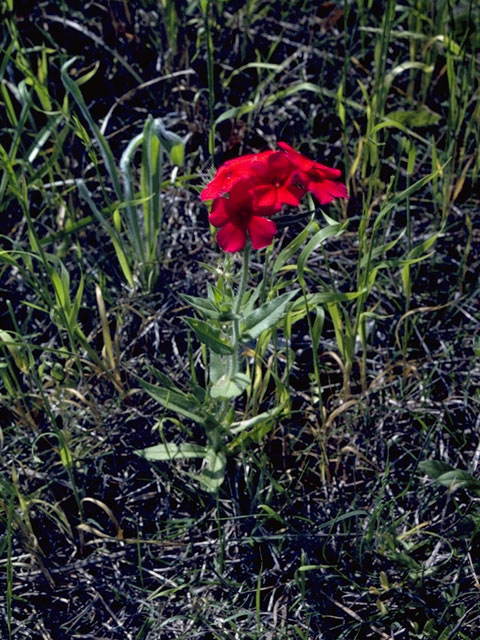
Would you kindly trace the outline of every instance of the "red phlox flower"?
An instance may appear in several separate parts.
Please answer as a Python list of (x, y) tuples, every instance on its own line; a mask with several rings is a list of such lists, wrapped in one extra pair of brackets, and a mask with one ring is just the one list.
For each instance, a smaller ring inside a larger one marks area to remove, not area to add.
[(201, 200), (210, 200), (222, 196), (230, 191), (236, 183), (243, 179), (249, 178), (256, 173), (256, 167), (271, 155), (277, 153), (273, 151), (266, 151), (261, 153), (249, 154), (230, 160), (226, 162), (218, 168), (213, 179), (202, 191), (200, 195)]
[[(202, 200), (214, 200), (209, 217), (211, 224), (218, 228), (217, 242), (224, 251), (233, 252), (243, 249), (249, 235), (253, 249), (262, 249), (270, 244), (276, 232), (276, 224), (266, 217), (279, 212), (284, 204), (298, 206), (307, 189), (320, 200), (320, 204), (325, 204), (338, 197), (348, 198), (346, 188), (338, 179), (341, 175), (341, 171), (323, 165), (305, 157), (283, 142), (278, 142), (281, 151), (267, 151), (256, 154), (249, 154), (226, 162), (220, 166), (211, 182), (203, 190), (200, 196)], [(226, 193), (230, 197), (223, 197)]]
[(337, 181), (341, 175), (341, 171), (336, 169), (331, 168), (316, 162), (300, 154), (284, 142), (279, 142), (278, 145), (291, 163), (295, 166), (298, 172), (298, 179), (302, 183), (306, 190), (310, 191), (322, 204), (326, 204), (339, 197), (348, 199), (348, 194), (345, 185)]
[(264, 157), (263, 161), (252, 166), (252, 174), (250, 178), (251, 190), (255, 207), (264, 207), (273, 208), (275, 212), (279, 212), (284, 204), (298, 206), (306, 190), (298, 177), (298, 172), (296, 167), (284, 153), (276, 151)]
[(230, 192), (230, 198), (219, 197), (214, 200), (209, 218), (211, 224), (219, 229), (216, 238), (219, 245), (225, 252), (236, 252), (244, 248), (248, 233), (253, 249), (261, 249), (271, 244), (276, 231), (276, 224), (264, 216), (275, 213), (274, 207), (262, 207), (254, 206), (252, 195), (249, 190), (249, 183), (247, 179), (236, 183)]

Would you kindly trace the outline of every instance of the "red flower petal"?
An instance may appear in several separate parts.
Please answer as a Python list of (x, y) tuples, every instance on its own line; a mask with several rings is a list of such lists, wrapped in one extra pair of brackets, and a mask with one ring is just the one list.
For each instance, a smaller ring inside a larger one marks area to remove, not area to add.
[(242, 250), (246, 243), (246, 230), (229, 222), (217, 232), (216, 238), (217, 242), (221, 249), (227, 252), (234, 252)]
[(211, 224), (216, 227), (220, 227), (226, 224), (229, 219), (227, 210), (227, 206), (228, 200), (225, 198), (218, 198), (214, 200), (212, 207), (211, 212), (208, 219)]
[(345, 185), (339, 182), (334, 182), (330, 180), (323, 180), (321, 181), (310, 181), (308, 184), (308, 189), (320, 202), (320, 204), (326, 204), (330, 202), (335, 198), (348, 198), (348, 194)]
[[(253, 198), (253, 207), (256, 214), (263, 215), (270, 215), (279, 212), (284, 204), (295, 206), (299, 206), (300, 198), (304, 195), (305, 191), (293, 185), (285, 184), (277, 187), (270, 185), (260, 185), (250, 190)], [(262, 208), (266, 211), (261, 211)]]
[(311, 175), (316, 174), (319, 178), (323, 179), (327, 178), (335, 179), (340, 177), (342, 173), (340, 170), (328, 167), (319, 163), (314, 162), (314, 164), (310, 172)]
[(342, 172), (340, 170), (332, 168), (309, 159), (299, 153), (287, 144), (283, 142), (278, 142), (278, 146), (282, 149), (291, 162), (301, 171), (311, 175), (316, 175), (320, 178), (339, 178)]
[(248, 223), (248, 231), (250, 236), (253, 249), (258, 250), (270, 245), (277, 230), (275, 222), (266, 218), (259, 216), (252, 216)]
[(291, 187), (284, 186), (284, 187), (277, 189), (277, 198), (281, 203), (290, 205), (295, 206), (299, 206), (301, 196), (304, 194), (299, 190), (299, 196), (295, 195)]
[(278, 145), (282, 150), (291, 162), (301, 171), (308, 173), (314, 164), (314, 162), (299, 153), (286, 143), (284, 142), (278, 142)]
[(201, 200), (210, 200), (221, 196), (229, 192), (236, 183), (244, 178), (251, 178), (255, 173), (255, 165), (263, 162), (272, 154), (277, 153), (274, 151), (268, 151), (256, 154), (248, 154), (228, 161), (219, 167), (213, 179), (202, 191), (200, 195)]
[(285, 153), (277, 151), (267, 158), (267, 162), (270, 180), (273, 182), (286, 182), (294, 171), (295, 167)]
[(252, 212), (252, 194), (250, 193), (251, 179), (245, 179), (237, 182), (231, 190), (229, 196), (227, 208), (230, 215), (234, 214), (243, 216), (247, 212)]
[(306, 185), (307, 189), (318, 198), (321, 204), (325, 204), (338, 197), (348, 198), (346, 187), (341, 183), (332, 181), (341, 177), (341, 171), (310, 160), (297, 152), (287, 144), (279, 141), (278, 145), (297, 168), (299, 181), (303, 186)]
[(252, 189), (251, 192), (253, 199), (255, 212), (259, 213), (260, 208), (273, 213), (280, 211), (282, 204), (276, 197), (276, 189), (270, 185), (261, 185)]

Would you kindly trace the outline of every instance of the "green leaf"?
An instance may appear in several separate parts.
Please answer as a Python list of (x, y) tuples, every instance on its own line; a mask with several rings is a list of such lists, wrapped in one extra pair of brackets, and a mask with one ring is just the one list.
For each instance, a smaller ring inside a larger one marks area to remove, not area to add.
[(219, 318), (219, 312), (211, 300), (199, 297), (184, 294), (180, 294), (180, 297), (188, 303), (192, 307), (204, 317), (216, 320)]
[(206, 454), (206, 447), (191, 443), (183, 443), (179, 444), (171, 443), (166, 443), (149, 447), (145, 449), (134, 451), (139, 455), (149, 460), (168, 461), (178, 459), (183, 459), (204, 458)]
[(343, 315), (341, 307), (339, 308), (338, 304), (332, 302), (327, 304), (327, 308), (333, 323), (335, 336), (338, 350), (344, 359), (347, 352), (347, 347), (345, 334), (344, 327), (345, 329), (345, 324), (343, 319)]
[(266, 514), (283, 525), (285, 525), (285, 520), (273, 509), (268, 505), (264, 504), (257, 505), (259, 510), (263, 510)]
[(93, 77), (97, 72), (100, 65), (100, 61), (96, 61), (91, 70), (87, 71), (84, 75), (77, 77), (75, 81), (78, 87), (84, 84), (85, 84), (93, 78)]
[(244, 320), (244, 333), (243, 337), (247, 339), (255, 339), (265, 330), (275, 325), (280, 319), (286, 307), (290, 301), (299, 291), (295, 290), (283, 294), (271, 301), (263, 304), (257, 309), (246, 316)]
[(412, 69), (417, 69), (422, 71), (427, 74), (432, 73), (434, 68), (433, 65), (428, 65), (422, 62), (414, 61), (408, 61), (400, 64), (396, 66), (387, 73), (384, 78), (384, 84), (388, 91), (396, 76), (402, 74), (406, 71)]
[(210, 383), (214, 384), (220, 379), (224, 372), (226, 367), (225, 357), (219, 355), (212, 350), (210, 350), (209, 359), (209, 373)]
[(194, 396), (188, 395), (181, 392), (153, 385), (139, 378), (140, 385), (158, 402), (167, 409), (180, 414), (202, 425), (205, 423), (205, 416), (201, 410), (201, 406)]
[(267, 411), (261, 413), (251, 418), (237, 422), (232, 423), (230, 433), (235, 434), (239, 433), (256, 425), (261, 422), (269, 420), (275, 417), (281, 412), (285, 405), (281, 403), (281, 405)]
[(68, 72), (73, 63), (75, 62), (76, 58), (72, 58), (61, 66), (61, 78), (64, 85), (68, 92), (73, 96), (85, 119), (88, 123), (91, 131), (97, 142), (116, 193), (117, 197), (121, 199), (122, 193), (118, 179), (114, 156), (106, 139), (101, 132), (95, 121), (91, 115), (76, 82), (72, 80)]
[(382, 208), (375, 219), (373, 227), (373, 231), (375, 234), (384, 217), (404, 200), (433, 180), (442, 172), (446, 165), (450, 162), (451, 158), (440, 167), (411, 185), (401, 192), (397, 194), (386, 204)]
[(331, 237), (337, 236), (342, 234), (344, 229), (342, 224), (332, 224), (318, 231), (309, 241), (300, 254), (298, 261), (298, 279), (303, 289), (305, 286), (304, 270), (305, 268), (306, 262), (311, 253), (320, 246), (327, 239)]
[[(300, 83), (292, 85), (282, 90), (276, 92), (267, 97), (264, 104), (268, 106), (277, 101), (284, 102), (286, 98), (297, 93), (304, 92), (310, 92), (336, 100), (337, 96), (336, 91), (330, 90), (322, 86), (307, 82), (300, 82)], [(344, 100), (344, 104), (358, 111), (365, 111), (365, 106), (348, 98)]]
[(80, 274), (80, 280), (78, 288), (72, 305), (70, 311), (70, 313), (67, 319), (70, 328), (74, 328), (77, 323), (78, 315), (81, 305), (83, 295), (84, 285), (84, 279), (83, 274)]
[[(306, 299), (306, 303), (309, 309), (311, 309), (317, 305), (322, 304), (336, 303), (349, 301), (355, 299), (367, 290), (362, 288), (362, 290), (353, 292), (339, 293), (327, 291), (313, 294), (307, 294)], [(302, 297), (292, 303), (291, 311), (295, 312), (304, 308), (305, 306), (305, 299)]]
[(184, 154), (185, 144), (182, 138), (178, 135), (165, 127), (161, 118), (157, 118), (153, 120), (153, 131), (160, 141), (163, 147), (167, 152), (172, 163), (180, 167), (183, 166), (184, 160)]
[(77, 182), (78, 190), (83, 198), (89, 206), (94, 216), (100, 223), (108, 233), (112, 242), (113, 246), (123, 273), (127, 281), (132, 288), (134, 287), (134, 282), (126, 254), (124, 250), (121, 238), (115, 227), (110, 224), (98, 208), (95, 203), (83, 180), (79, 179)]
[(229, 378), (225, 375), (219, 378), (211, 388), (211, 398), (230, 399), (236, 397), (242, 394), (245, 389), (250, 385), (251, 381), (249, 377), (246, 374), (238, 373), (231, 378)]
[(155, 263), (158, 249), (158, 239), (161, 231), (162, 209), (162, 175), (163, 149), (159, 139), (152, 131), (153, 118), (150, 114), (146, 120), (143, 131), (141, 170), (141, 177), (140, 181), (141, 195), (143, 200), (145, 244), (148, 261)]
[(25, 350), (21, 342), (17, 342), (7, 331), (0, 330), (0, 345), (5, 345), (19, 370), (26, 374), (30, 373), (31, 363)]
[(273, 265), (272, 270), (273, 274), (277, 273), (297, 252), (300, 247), (307, 238), (313, 225), (312, 223), (304, 228), (301, 233), (297, 236), (280, 252)]
[(226, 464), (226, 456), (224, 451), (217, 451), (211, 447), (208, 447), (205, 456), (206, 468), (203, 469), (199, 477), (200, 484), (208, 493), (215, 493), (224, 481)]
[(71, 453), (69, 449), (65, 443), (63, 442), (60, 447), (59, 449), (60, 457), (62, 464), (66, 469), (71, 468), (73, 465), (73, 458)]
[(187, 317), (183, 317), (183, 319), (191, 328), (200, 342), (207, 345), (215, 352), (221, 355), (231, 355), (234, 351), (234, 347), (226, 339), (222, 337), (220, 329), (212, 326), (206, 322), (195, 318)]
[(461, 488), (468, 488), (478, 490), (480, 489), (480, 480), (476, 479), (473, 475), (466, 471), (457, 469), (446, 463), (439, 461), (429, 460), (420, 462), (419, 467), (423, 472), (436, 480), (440, 484), (446, 487), (451, 491)]
[(240, 106), (230, 108), (221, 114), (215, 121), (215, 126), (226, 120), (229, 120), (234, 118), (237, 119), (255, 109), (259, 105), (249, 102), (245, 104)]
[(132, 165), (135, 153), (137, 149), (143, 142), (143, 133), (140, 133), (130, 140), (120, 158), (119, 166), (122, 179), (123, 191), (123, 200), (125, 203), (125, 219), (128, 230), (128, 236), (138, 261), (142, 263), (146, 262), (145, 246), (140, 229), (138, 212), (134, 202), (135, 179)]
[(448, 51), (454, 55), (459, 56), (461, 55), (462, 50), (461, 46), (456, 43), (452, 38), (447, 35), (440, 34), (432, 38), (431, 42), (438, 42), (445, 46), (448, 50)]
[(179, 394), (183, 394), (183, 390), (173, 384), (171, 378), (158, 369), (152, 366), (148, 366), (148, 369), (153, 376), (160, 382), (161, 386), (164, 386), (166, 389), (175, 391), (179, 393)]
[(58, 303), (60, 308), (68, 312), (70, 308), (70, 304), (68, 286), (66, 289), (64, 286), (64, 279), (60, 277), (56, 271), (52, 270), (50, 275)]
[(374, 261), (375, 259), (391, 250), (399, 241), (403, 236), (405, 234), (405, 230), (402, 230), (400, 234), (393, 240), (380, 246), (374, 248), (371, 252), (363, 256), (360, 262), (360, 268), (365, 268), (369, 263)]
[(370, 517), (371, 513), (362, 509), (357, 509), (339, 515), (330, 520), (322, 522), (315, 526), (315, 530), (333, 527), (340, 522), (350, 518), (356, 518), (362, 516)]
[(442, 474), (436, 478), (437, 482), (453, 491), (459, 488), (463, 488), (480, 489), (480, 481), (475, 478), (469, 473), (465, 471), (457, 469), (455, 469)]
[(315, 319), (311, 330), (312, 348), (315, 353), (319, 351), (318, 350), (320, 339), (323, 329), (325, 314), (323, 307), (315, 307)]
[(237, 448), (243, 446), (246, 441), (260, 442), (265, 435), (270, 432), (274, 425), (276, 417), (285, 408), (285, 402), (273, 409), (263, 412), (252, 418), (237, 422), (232, 423), (230, 430), (231, 435), (237, 435), (232, 441), (227, 444), (227, 451), (230, 453), (234, 452)]
[(425, 255), (428, 250), (435, 244), (443, 229), (441, 229), (435, 233), (431, 236), (418, 245), (412, 248), (407, 257), (408, 260), (417, 258)]
[(415, 110), (397, 110), (386, 114), (386, 118), (387, 118), (408, 127), (422, 127), (431, 126), (437, 124), (440, 119), (440, 115), (430, 110), (424, 106), (423, 106)]
[(449, 471), (454, 470), (454, 467), (446, 463), (440, 461), (430, 460), (419, 462), (419, 467), (421, 471), (432, 478), (437, 479), (441, 475)]

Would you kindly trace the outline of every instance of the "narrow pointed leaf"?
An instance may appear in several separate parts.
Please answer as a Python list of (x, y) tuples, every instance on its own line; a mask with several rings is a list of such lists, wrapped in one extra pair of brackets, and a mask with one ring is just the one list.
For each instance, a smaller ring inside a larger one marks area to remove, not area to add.
[(164, 407), (169, 410), (180, 414), (200, 424), (204, 424), (205, 417), (197, 400), (192, 396), (165, 388), (154, 385), (140, 379), (139, 383), (149, 394)]
[(212, 319), (218, 319), (219, 313), (214, 304), (208, 299), (184, 294), (180, 294), (180, 297), (184, 300), (197, 311), (205, 317)]
[(226, 464), (226, 454), (222, 451), (215, 451), (212, 447), (208, 447), (205, 456), (206, 466), (202, 471), (199, 477), (199, 480), (203, 488), (210, 493), (215, 493), (224, 481)]
[(294, 290), (281, 295), (269, 302), (265, 303), (245, 317), (244, 322), (244, 337), (247, 339), (256, 339), (263, 331), (272, 327), (279, 321), (288, 304), (298, 292), (298, 290)]
[(421, 471), (432, 478), (437, 479), (441, 475), (449, 471), (455, 470), (453, 466), (441, 461), (431, 460), (427, 460), (419, 463), (419, 467)]
[(249, 377), (245, 374), (237, 373), (233, 378), (229, 378), (225, 375), (218, 379), (212, 387), (211, 390), (211, 397), (213, 398), (228, 399), (236, 397), (242, 394), (245, 389), (250, 385), (251, 381)]
[(183, 443), (179, 444), (171, 443), (165, 443), (146, 448), (146, 449), (136, 451), (137, 454), (149, 460), (166, 461), (182, 459), (204, 458), (206, 454), (206, 447), (191, 443)]
[(332, 224), (318, 231), (309, 241), (300, 254), (298, 261), (298, 279), (303, 289), (305, 286), (305, 281), (304, 272), (307, 259), (313, 251), (322, 245), (325, 240), (331, 237), (337, 236), (344, 232), (341, 224)]
[(232, 345), (224, 338), (222, 337), (220, 329), (216, 328), (205, 322), (195, 318), (185, 317), (183, 318), (193, 331), (200, 342), (208, 346), (216, 353), (223, 355), (229, 355), (233, 353), (234, 349)]

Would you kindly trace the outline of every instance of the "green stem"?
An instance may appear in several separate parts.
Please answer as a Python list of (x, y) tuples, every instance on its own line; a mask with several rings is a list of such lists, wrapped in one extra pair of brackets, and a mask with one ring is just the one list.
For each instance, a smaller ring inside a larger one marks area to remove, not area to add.
[(210, 127), (208, 143), (209, 145), (209, 152), (213, 162), (215, 132), (214, 115), (214, 106), (215, 102), (214, 89), (213, 50), (210, 21), (211, 0), (207, 0), (206, 4), (204, 4), (204, 21), (205, 31), (207, 66), (208, 96), (209, 113)]
[[(250, 245), (248, 242), (243, 252), (243, 264), (240, 284), (239, 285), (233, 309), (234, 316), (239, 316), (240, 314), (242, 303), (248, 281), (250, 257)], [(233, 320), (232, 335), (232, 342), (234, 347), (234, 351), (230, 359), (229, 366), (228, 377), (230, 378), (237, 373), (238, 367), (238, 355), (240, 336), (240, 319), (236, 318)]]

